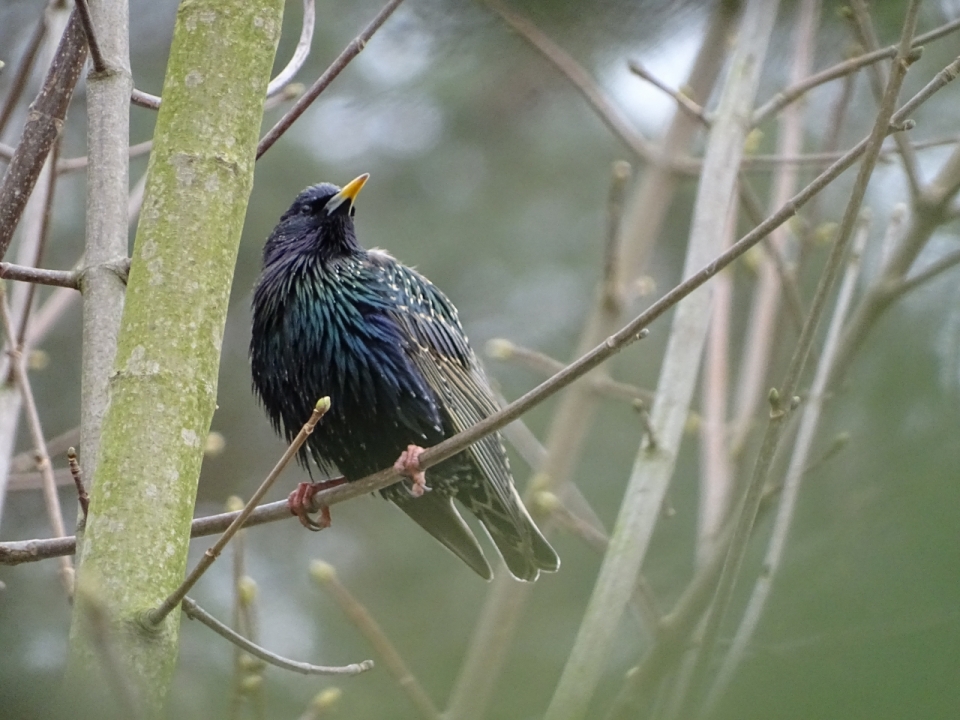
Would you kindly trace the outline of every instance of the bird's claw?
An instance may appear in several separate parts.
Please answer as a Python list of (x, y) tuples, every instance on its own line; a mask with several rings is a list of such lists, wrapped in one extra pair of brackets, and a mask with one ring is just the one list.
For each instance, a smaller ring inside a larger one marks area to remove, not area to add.
[(425, 473), (420, 466), (419, 459), (424, 449), (416, 445), (410, 444), (402, 453), (394, 464), (394, 469), (399, 473), (410, 478), (412, 483), (407, 489), (411, 496), (417, 498), (421, 496), (430, 489), (426, 484)]
[(342, 484), (347, 481), (341, 477), (325, 481), (315, 482), (300, 482), (297, 487), (288, 497), (288, 506), (292, 514), (296, 516), (304, 527), (312, 531), (319, 531), (331, 526), (331, 518), (329, 509), (326, 505), (322, 505), (319, 510), (319, 521), (314, 520), (309, 514), (311, 508), (314, 495), (319, 492)]

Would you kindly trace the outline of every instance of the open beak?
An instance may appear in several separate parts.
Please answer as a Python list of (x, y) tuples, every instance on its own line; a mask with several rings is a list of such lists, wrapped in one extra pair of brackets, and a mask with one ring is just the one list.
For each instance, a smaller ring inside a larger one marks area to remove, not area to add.
[(347, 207), (351, 206), (362, 188), (370, 176), (368, 173), (364, 173), (353, 180), (343, 187), (340, 192), (333, 196), (327, 203), (325, 208), (328, 214), (332, 214), (345, 203), (348, 203)]

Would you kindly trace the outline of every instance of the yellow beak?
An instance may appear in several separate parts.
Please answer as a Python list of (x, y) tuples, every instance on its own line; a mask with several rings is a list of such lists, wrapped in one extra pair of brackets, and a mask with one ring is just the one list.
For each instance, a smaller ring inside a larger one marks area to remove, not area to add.
[(369, 173), (364, 173), (350, 182), (329, 200), (325, 208), (328, 214), (331, 214), (345, 202), (352, 204), (362, 188), (370, 176)]

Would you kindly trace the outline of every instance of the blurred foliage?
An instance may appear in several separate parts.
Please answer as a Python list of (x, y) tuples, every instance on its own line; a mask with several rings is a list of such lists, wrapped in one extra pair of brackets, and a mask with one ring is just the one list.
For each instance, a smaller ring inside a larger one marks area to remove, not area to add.
[[(323, 179), (341, 185), (364, 170), (373, 175), (358, 202), (357, 225), (364, 245), (384, 247), (431, 278), (456, 304), (475, 348), (499, 336), (562, 358), (569, 357), (600, 273), (610, 164), (627, 153), (564, 80), (480, 4), (461, 0), (409, 0), (303, 118), (258, 164), (225, 334), (215, 431), (223, 435), (224, 451), (206, 460), (197, 513), (218, 512), (227, 495), (249, 495), (283, 450), (252, 397), (247, 362), (250, 293), (264, 239), (298, 190)], [(851, 434), (844, 450), (807, 477), (785, 567), (751, 653), (721, 709), (722, 718), (954, 718), (960, 703), (960, 611), (958, 387), (960, 376), (960, 303), (954, 271), (907, 297), (879, 322), (828, 406), (817, 446), (826, 449), (838, 433)], [(259, 584), (260, 636), (265, 646), (286, 656), (333, 665), (370, 657), (370, 650), (334, 604), (307, 577), (311, 558), (325, 559), (386, 630), (437, 705), (445, 705), (487, 587), (393, 508), (373, 496), (335, 507), (333, 529), (314, 536), (290, 521), (252, 529), (247, 535), (247, 571)], [(673, 86), (682, 81), (709, 2), (660, 0), (601, 2), (522, 0), (512, 4), (582, 62), (638, 126), (655, 137), (671, 104), (626, 71), (624, 59), (637, 56)], [(49, 718), (65, 654), (69, 613), (50, 562), (0, 570), (0, 718)], [(598, 558), (574, 538), (559, 536), (562, 571), (537, 582), (489, 718), (528, 718), (541, 714), (564, 663), (598, 567)], [(416, 713), (383, 670), (333, 682), (268, 670), (264, 685), (270, 717), (297, 717), (324, 686), (340, 688), (336, 717), (370, 720), (414, 718)], [(698, 449), (692, 436), (685, 445), (669, 496), (676, 514), (660, 523), (644, 571), (664, 607), (670, 607), (692, 571)], [(579, 473), (581, 489), (608, 526), (613, 521), (641, 430), (631, 409), (606, 400), (591, 433)], [(198, 625), (184, 622), (180, 668), (169, 714), (175, 717), (223, 717), (231, 688), (232, 648)], [(32, 375), (48, 436), (74, 427), (79, 419), (78, 311), (68, 313), (44, 346), (51, 363)], [(175, 4), (134, 0), (131, 11), (136, 86), (156, 93), (161, 85)], [(320, 2), (313, 54), (299, 77), (308, 84), (376, 12), (379, 1)], [(79, 173), (59, 184), (47, 267), (70, 267), (82, 246), (84, 189)], [(660, 293), (677, 280), (695, 185), (683, 187), (650, 268)], [(661, 319), (648, 337), (611, 363), (616, 378), (652, 387), (668, 325)], [(0, 59), (12, 65), (44, 4), (39, 0), (7, 0), (0, 8)], [(0, 532), (3, 540), (46, 536), (40, 493), (20, 492), (11, 496)], [(875, 248), (893, 204), (906, 197), (896, 163), (879, 170), (866, 203), (873, 209)], [(609, 698), (646, 645), (629, 615), (597, 698)], [(917, 138), (956, 131), (957, 88), (951, 87), (918, 115)], [(227, 557), (197, 586), (196, 599), (220, 618), (230, 617), (230, 565)], [(831, 2), (823, 10), (818, 67), (840, 60), (852, 44)], [(785, 3), (761, 99), (783, 84), (793, 3)], [(905, 86), (907, 96), (956, 54), (957, 35), (929, 46)], [(490, 360), (489, 371), (509, 399), (541, 380), (527, 369)], [(876, 105), (861, 79), (842, 147), (862, 137)], [(62, 155), (82, 155), (85, 129), (82, 87), (72, 109)], [(816, 144), (836, 86), (815, 91), (808, 100), (811, 144)], [(877, 33), (886, 44), (897, 38), (901, 4), (875, 2)], [(278, 63), (286, 63), (299, 34), (300, 3), (289, 2)], [(844, 204), (845, 177), (820, 204), (826, 220), (836, 220)], [(133, 109), (132, 142), (150, 137), (154, 113)], [(955, 222), (942, 229), (927, 258), (957, 247)], [(950, 4), (927, 3), (920, 26), (924, 31), (942, 22)], [(770, 517), (761, 522), (745, 578), (757, 571)], [(555, 402), (548, 402), (525, 419), (541, 435)], [(921, 170), (929, 176), (947, 154), (937, 149), (921, 156)], [(814, 249), (804, 287), (810, 293), (824, 249)], [(759, 152), (771, 151), (777, 129), (768, 122)], [(294, 485), (302, 471), (289, 470), (274, 500)], [(521, 460), (513, 458), (519, 485), (530, 474)], [(741, 286), (753, 277), (741, 263), (734, 270)], [(746, 314), (748, 294), (738, 291), (738, 318)], [(12, 145), (20, 132), (15, 122), (2, 140)], [(265, 129), (282, 116), (282, 106), (267, 114)], [(866, 275), (876, 266), (876, 251), (869, 250)], [(768, 176), (759, 174), (754, 186), (765, 191)], [(132, 178), (146, 166), (134, 160)], [(0, 98), (9, 78), (0, 74)]]

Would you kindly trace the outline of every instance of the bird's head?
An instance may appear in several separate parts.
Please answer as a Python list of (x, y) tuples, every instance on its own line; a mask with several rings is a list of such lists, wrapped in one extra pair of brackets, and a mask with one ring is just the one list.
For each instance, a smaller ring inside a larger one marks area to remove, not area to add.
[(366, 173), (354, 179), (341, 189), (331, 183), (322, 183), (309, 187), (301, 192), (281, 218), (267, 243), (266, 254), (270, 256), (274, 252), (284, 253), (292, 251), (316, 251), (329, 259), (361, 250), (356, 238), (353, 220), (355, 212), (354, 200), (370, 176)]

